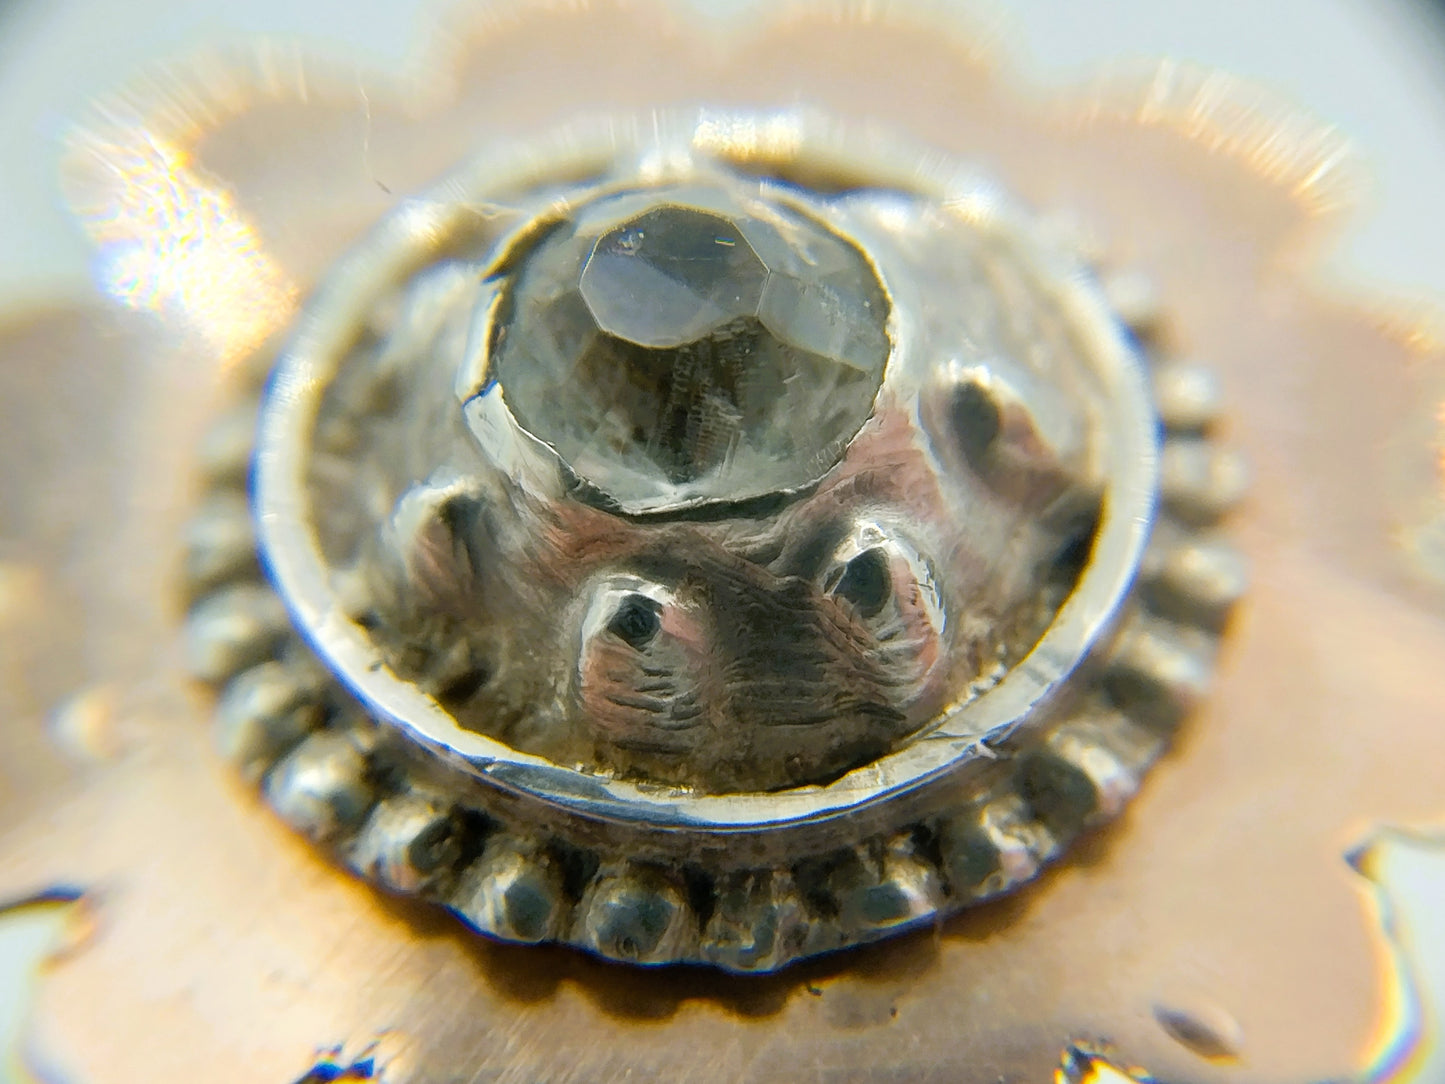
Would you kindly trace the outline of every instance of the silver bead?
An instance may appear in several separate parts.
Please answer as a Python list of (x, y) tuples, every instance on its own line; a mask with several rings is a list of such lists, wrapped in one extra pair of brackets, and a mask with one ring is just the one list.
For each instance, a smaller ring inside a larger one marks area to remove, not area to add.
[(228, 488), (244, 492), (247, 488), (258, 417), (258, 404), (248, 401), (218, 419), (203, 437), (198, 452), (198, 465), (206, 483), (213, 488)]
[(412, 792), (406, 792), (386, 798), (375, 806), (351, 849), (350, 862), (354, 868), (396, 892), (414, 894), (449, 874), (461, 856), (463, 843), (462, 825), (447, 801), (434, 795)]
[(1043, 745), (1026, 755), (1018, 768), (1021, 791), (1033, 812), (1048, 826), (1056, 838), (1068, 836), (1086, 826), (1116, 817), (1138, 790), (1139, 774), (1159, 748), (1159, 740), (1138, 730), (1122, 715), (1070, 721), (1057, 729)]
[(348, 733), (329, 730), (314, 733), (280, 762), (268, 778), (265, 789), (267, 800), (278, 815), (296, 830), (317, 842), (335, 842), (356, 829), (366, 817), (375, 800), (366, 756)]
[(1214, 371), (1208, 367), (1184, 361), (1168, 361), (1159, 365), (1153, 372), (1154, 395), (1160, 418), (1168, 429), (1178, 432), (1189, 433), (1202, 431), (1216, 421), (1222, 410), (1223, 393)]
[[(787, 872), (765, 869), (736, 872), (723, 877), (717, 886), (714, 912), (703, 935), (701, 950), (703, 958), (730, 971), (771, 971), (802, 955), (826, 949), (817, 943), (826, 936), (825, 924), (811, 917), (796, 883)], [(841, 931), (836, 939), (841, 943)]]
[(273, 661), (263, 663), (240, 674), (225, 688), (218, 702), (216, 740), (221, 753), (239, 768), (243, 776), (252, 782), (258, 781), (278, 759), (321, 723), (323, 715), (319, 682), (315, 675)]
[(1034, 877), (1042, 865), (1057, 851), (1057, 844), (1047, 829), (1033, 818), (1031, 809), (1019, 795), (1010, 794), (946, 818), (939, 827), (940, 850), (950, 890), (958, 898), (979, 900), (996, 896)]
[(219, 685), (246, 668), (274, 657), (290, 630), (284, 606), (270, 589), (257, 584), (245, 584), (224, 589), (201, 600), (188, 614), (185, 633), (188, 670), (195, 678)]
[(1234, 450), (1219, 447), (1196, 437), (1183, 437), (1166, 441), (1161, 455), (1160, 468), (1161, 496), (1168, 511), (1189, 524), (1202, 525), (1215, 522), (1237, 505), (1244, 497), (1250, 483), (1250, 473), (1245, 459)]
[(1163, 318), (1163, 306), (1158, 286), (1152, 277), (1140, 270), (1116, 270), (1106, 274), (1102, 281), (1103, 289), (1111, 307), (1120, 320), (1138, 335), (1147, 338), (1157, 334)]
[(449, 898), (450, 906), (473, 928), (506, 941), (533, 943), (555, 939), (564, 932), (568, 909), (560, 860), (528, 840), (506, 833), (497, 833), (488, 839), (481, 858), (464, 871)]
[(1173, 725), (1203, 698), (1212, 676), (1214, 641), (1208, 634), (1156, 618), (1136, 614), (1120, 632), (1110, 652), (1105, 679), (1106, 686), (1126, 711), (1141, 721), (1167, 727)]
[(1164, 616), (1217, 631), (1224, 625), (1235, 604), (1244, 594), (1248, 585), (1248, 562), (1238, 548), (1223, 538), (1202, 536), (1159, 546), (1146, 557), (1145, 575), (1149, 583), (1151, 606)]
[(256, 555), (256, 541), (248, 502), (242, 493), (224, 491), (211, 494), (185, 529), (183, 573), (187, 593), (193, 597), (227, 582), (245, 578), (259, 578), (260, 571)]
[(694, 956), (697, 936), (696, 920), (681, 884), (652, 867), (632, 865), (602, 873), (592, 884), (579, 907), (580, 921), (574, 935), (581, 944), (605, 957), (635, 963), (648, 964), (665, 963)]
[(855, 861), (848, 861), (833, 879), (833, 888), (837, 901), (840, 925), (847, 937), (865, 939), (868, 935), (905, 927), (934, 916), (942, 905), (944, 894), (939, 872), (917, 852), (908, 836), (901, 836), (889, 841), (880, 857), (860, 850)]

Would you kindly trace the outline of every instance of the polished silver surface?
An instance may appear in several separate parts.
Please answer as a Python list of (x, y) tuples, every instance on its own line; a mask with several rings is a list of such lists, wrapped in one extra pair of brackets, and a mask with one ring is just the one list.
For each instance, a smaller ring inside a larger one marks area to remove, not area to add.
[[(188, 550), (197, 674), (223, 684), (222, 743), (286, 819), (389, 889), (441, 899), (479, 929), (510, 940), (567, 940), (607, 956), (647, 963), (688, 959), (751, 971), (878, 937), (1026, 881), (1084, 827), (1115, 815), (1209, 678), (1214, 644), (1245, 573), (1211, 526), (1244, 492), (1244, 468), (1210, 439), (1218, 399), (1206, 377), (1172, 359), (1149, 372), (1151, 312), (1119, 319), (1091, 270), (970, 172), (809, 117), (694, 115), (641, 126), (617, 122), (486, 155), (388, 219), (336, 269), (311, 303), (275, 368), (261, 406), (253, 496), (262, 559), (306, 647), (276, 622), (247, 555), (224, 428), (216, 439), (216, 493), (199, 513)], [(308, 677), (308, 647), (346, 691)]]

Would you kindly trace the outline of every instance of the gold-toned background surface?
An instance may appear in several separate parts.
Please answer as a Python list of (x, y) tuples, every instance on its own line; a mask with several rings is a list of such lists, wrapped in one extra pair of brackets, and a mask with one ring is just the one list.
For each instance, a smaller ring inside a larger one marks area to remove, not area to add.
[[(376, 1048), (388, 1081), (619, 1079), (1048, 1080), (1069, 1041), (1109, 1043), (1122, 1060), (1170, 1080), (1324, 1080), (1362, 1073), (1402, 1026), (1388, 1000), (1391, 953), (1371, 927), (1372, 895), (1343, 856), (1376, 825), (1439, 823), (1445, 645), (1440, 597), (1412, 572), (1402, 540), (1440, 510), (1440, 351), (1421, 321), (1320, 291), (1307, 271), (1348, 190), (1334, 144), (1227, 79), (1173, 66), (1055, 100), (1030, 95), (972, 50), (966, 34), (854, 5), (847, 14), (795, 12), (728, 34), (641, 6), (537, 6), (460, 32), (426, 95), (357, 88), (284, 52), (205, 60), (169, 87), (114, 104), (76, 148), (69, 191), (102, 251), (102, 282), (141, 313), (87, 304), (40, 314), (0, 332), (0, 506), (5, 510), (0, 605), (0, 899), (73, 884), (89, 893), (87, 934), (48, 970), (36, 1001), (35, 1037), (80, 1082), (296, 1079), (321, 1047)], [(207, 699), (182, 677), (174, 583), (180, 527), (193, 494), (193, 448), (248, 354), (281, 329), (294, 302), (344, 243), (400, 197), (494, 136), (523, 133), (576, 111), (578, 87), (607, 88), (586, 107), (642, 110), (683, 101), (761, 107), (805, 101), (858, 123), (878, 123), (980, 163), (1038, 208), (1066, 212), (1116, 260), (1148, 272), (1167, 308), (1171, 343), (1221, 372), (1236, 442), (1254, 463), (1256, 487), (1231, 527), (1252, 561), (1254, 585), (1226, 644), (1216, 692), (1124, 817), (1019, 896), (894, 942), (760, 978), (618, 968), (567, 951), (490, 945), (439, 913), (390, 900), (332, 868), (278, 824), (210, 752)], [(1182, 1015), (1227, 1039), (1208, 1059), (1161, 1027), (1160, 1012)]]

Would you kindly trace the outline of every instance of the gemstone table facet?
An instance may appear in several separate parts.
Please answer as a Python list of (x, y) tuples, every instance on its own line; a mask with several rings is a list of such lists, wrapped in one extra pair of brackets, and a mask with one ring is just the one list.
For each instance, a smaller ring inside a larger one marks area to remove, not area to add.
[(819, 223), (779, 207), (755, 208), (720, 188), (630, 193), (600, 201), (557, 228), (531, 251), (512, 283), (491, 364), (516, 423), (552, 448), (572, 472), (626, 511), (655, 511), (684, 504), (745, 500), (809, 485), (830, 468), (869, 415), (890, 349), (887, 297), (863, 254)]

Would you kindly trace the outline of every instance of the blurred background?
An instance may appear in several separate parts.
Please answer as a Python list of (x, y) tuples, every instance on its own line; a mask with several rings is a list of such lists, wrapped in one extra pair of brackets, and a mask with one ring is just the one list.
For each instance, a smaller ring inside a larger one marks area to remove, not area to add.
[[(1247, 0), (982, 0), (965, 4), (998, 34), (1024, 76), (1041, 86), (1062, 87), (1089, 77), (1104, 61), (1167, 57), (1215, 66), (1263, 81), (1345, 133), (1367, 163), (1374, 182), (1331, 266), (1398, 294), (1445, 297), (1445, 215), (1438, 212), (1445, 189), (1445, 3), (1435, 0)], [(59, 200), (56, 178), (62, 136), (90, 99), (134, 77), (145, 65), (183, 57), (200, 47), (260, 37), (299, 42), (319, 55), (371, 72), (401, 71), (422, 54), (439, 17), (457, 6), (453, 0), (156, 0), (0, 0), (0, 299), (0, 309), (77, 286), (85, 277), (89, 249)], [(691, 0), (706, 11), (729, 15), (769, 0)], [(950, 0), (915, 0), (945, 6)]]

